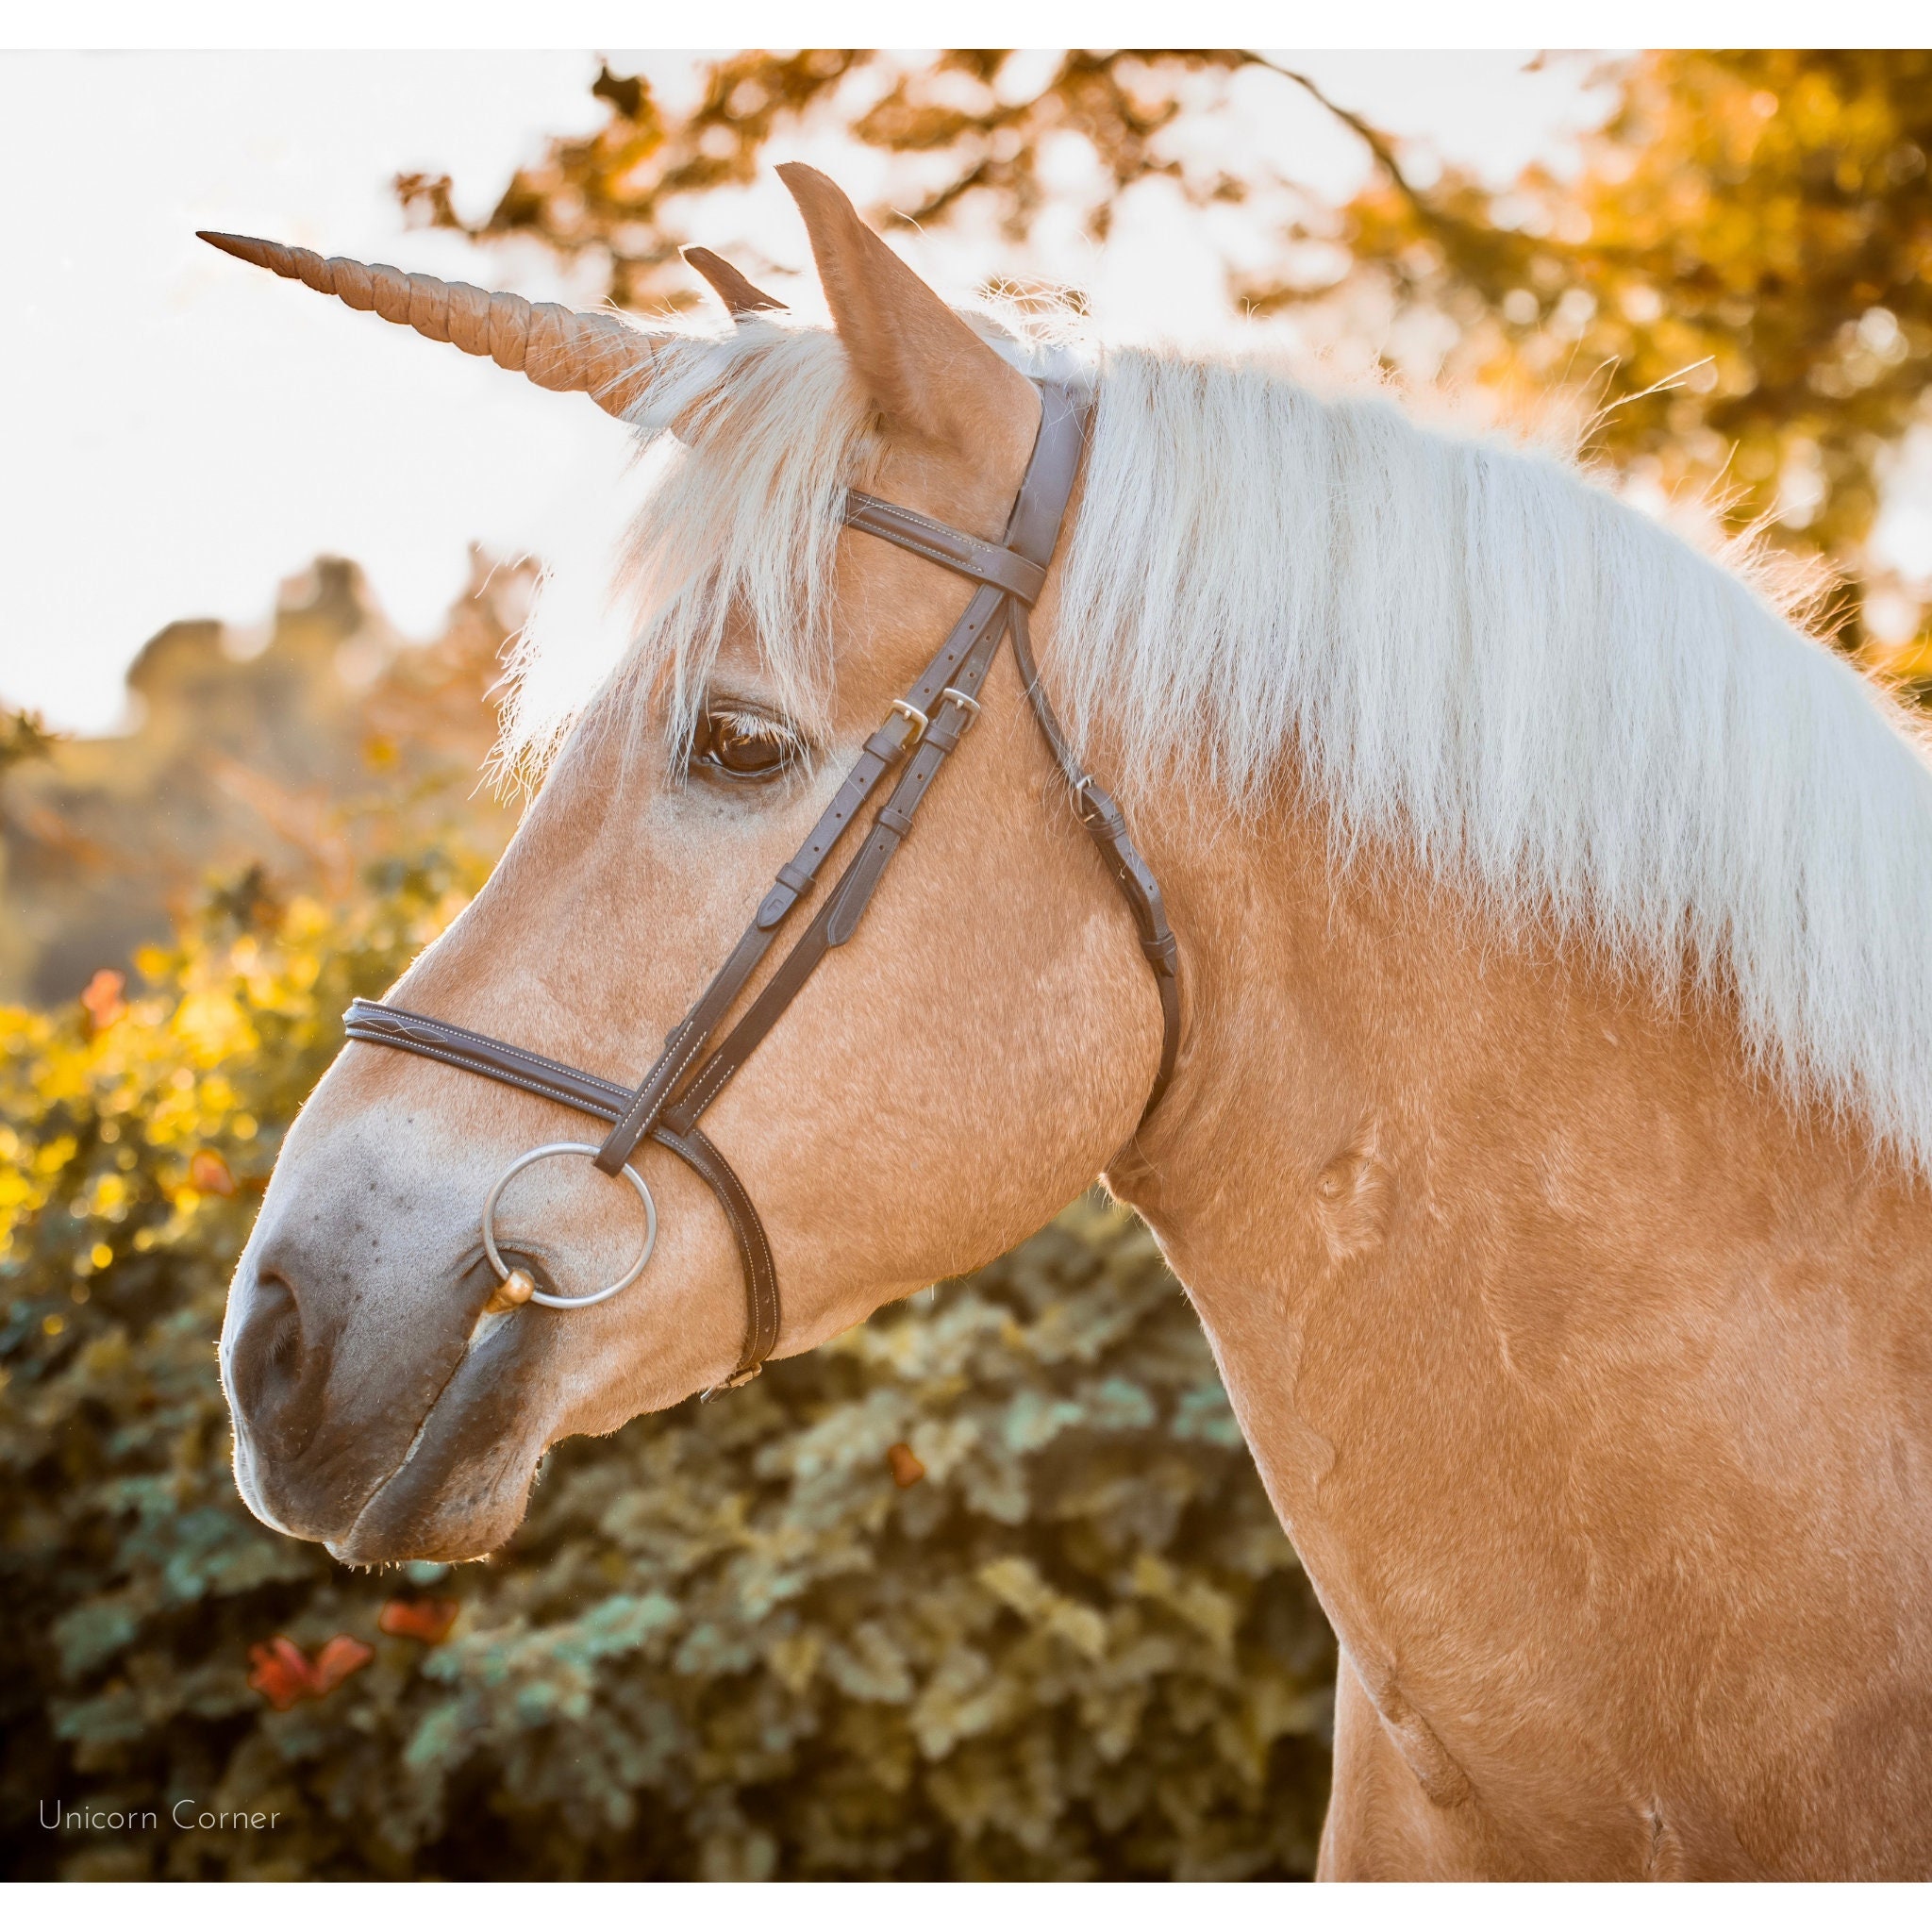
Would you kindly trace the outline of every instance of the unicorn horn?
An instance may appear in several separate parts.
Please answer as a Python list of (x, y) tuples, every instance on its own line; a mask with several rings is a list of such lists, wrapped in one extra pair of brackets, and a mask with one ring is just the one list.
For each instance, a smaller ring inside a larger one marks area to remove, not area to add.
[(550, 391), (585, 391), (604, 410), (622, 419), (645, 387), (654, 352), (651, 338), (611, 314), (573, 311), (553, 303), (532, 304), (523, 297), (342, 258), (322, 258), (311, 250), (230, 234), (198, 231), (198, 238), (222, 251), (339, 299), (354, 309), (375, 311), (388, 321), (410, 326), (433, 341), (452, 342), (467, 354), (485, 356)]

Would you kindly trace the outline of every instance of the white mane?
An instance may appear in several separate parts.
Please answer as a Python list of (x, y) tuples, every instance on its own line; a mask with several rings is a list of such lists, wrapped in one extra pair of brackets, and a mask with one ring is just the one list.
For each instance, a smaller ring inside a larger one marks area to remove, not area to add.
[[(1409, 850), (1437, 875), (1474, 889), (1507, 924), (1545, 920), (1668, 988), (1690, 974), (1734, 997), (1747, 1049), (1795, 1090), (1854, 1112), (1921, 1168), (1932, 1173), (1932, 774), (1895, 707), (1748, 582), (1546, 454), (1422, 429), (1381, 395), (1323, 399), (1263, 355), (1092, 349), (1100, 398), (1077, 522), (1069, 538), (1044, 676), (1076, 735), (1104, 723), (1127, 800), (1162, 775), (1199, 774), (1229, 809), (1246, 815), (1295, 784), (1326, 807), (1343, 851), (1367, 841)], [(874, 453), (865, 407), (824, 333), (760, 325), (670, 358), (645, 414), (693, 435), (651, 494), (629, 553), (634, 621), (619, 684), (633, 691), (668, 677), (686, 715), (732, 606), (750, 614), (787, 701), (818, 712), (831, 668), (826, 604), (839, 487), (862, 484)], [(1039, 374), (1068, 352), (1008, 340), (1002, 350)]]

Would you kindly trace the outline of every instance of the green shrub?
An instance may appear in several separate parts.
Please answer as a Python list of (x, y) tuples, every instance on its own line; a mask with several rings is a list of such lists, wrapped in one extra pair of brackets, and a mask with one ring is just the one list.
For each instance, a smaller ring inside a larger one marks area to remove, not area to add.
[[(1283, 1876), (1307, 1873), (1325, 1790), (1333, 1644), (1246, 1457), (1193, 1315), (1133, 1217), (1090, 1199), (997, 1265), (916, 1298), (715, 1405), (690, 1405), (552, 1453), (519, 1536), (488, 1563), (358, 1574), (255, 1523), (235, 1495), (213, 1350), (227, 1277), (288, 1120), (336, 1048), (347, 997), (378, 991), (474, 889), (480, 864), (440, 854), (386, 869), (350, 909), (275, 906), (257, 889), (219, 896), (174, 952), (142, 959), (152, 991), (126, 1000), (108, 976), (62, 1013), (0, 1010), (1, 1590), (8, 1637), (0, 1671), (7, 1869), (19, 1876)], [(280, 1636), (348, 1672), (324, 1694), (272, 1702)], [(154, 1828), (46, 1828), (42, 1807), (158, 1814)], [(175, 1829), (168, 1812), (185, 1798), (189, 1813), (275, 1813), (273, 1827)]]

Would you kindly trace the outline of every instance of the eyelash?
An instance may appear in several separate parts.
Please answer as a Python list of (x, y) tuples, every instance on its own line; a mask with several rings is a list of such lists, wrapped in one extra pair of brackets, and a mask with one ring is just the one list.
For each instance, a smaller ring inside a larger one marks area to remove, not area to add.
[[(759, 783), (777, 778), (793, 768), (805, 757), (805, 748), (797, 734), (785, 723), (760, 712), (723, 702), (706, 706), (695, 728), (688, 768), (733, 783)], [(723, 748), (733, 740), (741, 747), (774, 749), (779, 756), (769, 764), (738, 768), (724, 761)]]

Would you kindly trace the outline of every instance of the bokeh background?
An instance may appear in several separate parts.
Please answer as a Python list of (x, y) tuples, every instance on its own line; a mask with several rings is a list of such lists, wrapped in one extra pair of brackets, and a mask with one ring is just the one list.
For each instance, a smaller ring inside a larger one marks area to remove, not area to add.
[[(19, 1876), (1300, 1876), (1310, 1870), (1324, 1794), (1334, 1645), (1241, 1446), (1198, 1325), (1142, 1228), (1093, 1198), (991, 1269), (920, 1296), (737, 1394), (554, 1452), (523, 1532), (489, 1563), (359, 1574), (256, 1524), (235, 1497), (213, 1351), (225, 1282), (289, 1119), (336, 1048), (348, 997), (378, 993), (477, 887), (515, 821), (478, 776), (537, 570), (607, 541), (623, 432), (600, 417), (201, 251), (188, 232), (224, 226), (575, 301), (683, 308), (708, 299), (675, 251), (702, 241), (803, 310), (817, 306), (802, 238), (770, 164), (803, 158), (834, 173), (923, 272), (952, 291), (1077, 303), (1114, 333), (1290, 339), (1315, 359), (1563, 436), (1633, 501), (1760, 535), (1841, 650), (1921, 701), (1932, 692), (1932, 55), (1765, 53), (1543, 57), (1140, 52), (881, 54), (824, 50), (694, 56), (9, 57), (0, 63), (10, 178), (51, 182), (20, 214), (34, 274), (0, 342), (14, 449), (0, 525), (11, 598), (0, 655), (0, 1860)], [(274, 1833), (45, 1829), (42, 1804), (162, 1812), (177, 1800), (282, 1815)]]

